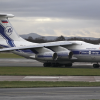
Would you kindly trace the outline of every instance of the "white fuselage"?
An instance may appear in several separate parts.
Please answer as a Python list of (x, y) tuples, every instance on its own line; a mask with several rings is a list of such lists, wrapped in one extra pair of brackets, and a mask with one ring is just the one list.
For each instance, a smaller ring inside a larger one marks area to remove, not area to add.
[[(71, 62), (100, 62), (100, 45), (96, 45), (88, 43), (81, 41), (68, 41), (72, 43), (76, 43), (75, 45), (71, 45), (67, 46), (69, 45), (60, 46), (67, 49), (73, 52), (73, 56), (72, 59), (63, 58), (63, 57), (57, 59), (56, 62), (58, 62), (63, 64)], [(34, 56), (36, 55), (33, 51), (32, 53), (30, 49), (26, 49), (26, 50), (13, 51), (13, 53), (17, 54), (26, 58), (33, 59), (35, 59)], [(28, 42), (24, 44), (24, 46), (30, 45), (34, 45), (34, 43)], [(37, 59), (35, 60), (37, 60), (41, 62), (48, 62), (45, 60)], [(53, 42), (48, 43), (41, 43), (41, 45), (44, 44), (50, 44), (50, 43), (53, 44), (51, 43)], [(21, 43), (20, 41), (20, 46), (23, 46), (23, 41), (21, 45)], [(56, 43), (55, 44), (60, 42), (54, 42), (52, 43)], [(55, 62), (56, 61), (49, 61), (51, 62)], [(52, 49), (54, 48), (53, 46)], [(67, 42), (66, 40), (65, 42)]]

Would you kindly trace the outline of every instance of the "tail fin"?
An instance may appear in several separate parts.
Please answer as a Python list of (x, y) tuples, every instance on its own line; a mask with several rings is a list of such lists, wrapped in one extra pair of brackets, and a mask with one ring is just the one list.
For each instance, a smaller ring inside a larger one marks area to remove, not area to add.
[[(7, 43), (9, 47), (14, 47), (15, 45), (14, 46), (14, 41), (25, 40), (23, 39), (17, 34), (12, 26), (9, 21), (8, 18), (11, 18), (15, 16), (11, 14), (0, 14), (0, 42), (2, 41), (6, 41), (6, 45)], [(0, 43), (0, 44), (1, 44), (2, 43)]]

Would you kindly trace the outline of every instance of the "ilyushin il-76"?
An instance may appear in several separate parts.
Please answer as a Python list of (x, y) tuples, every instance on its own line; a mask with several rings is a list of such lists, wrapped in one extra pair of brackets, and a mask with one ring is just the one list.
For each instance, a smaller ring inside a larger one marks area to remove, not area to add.
[(42, 62), (44, 67), (51, 67), (49, 66), (56, 67), (62, 66), (69, 67), (69, 66), (71, 67), (74, 62), (92, 62), (94, 68), (99, 68), (100, 56), (100, 45), (96, 45), (88, 43), (81, 41), (59, 41), (55, 42), (41, 43), (36, 43), (30, 42), (20, 37), (16, 32), (10, 23), (8, 19), (14, 17), (14, 15), (10, 14), (0, 14), (0, 46), (4, 48), (0, 49), (0, 52), (7, 51), (9, 51), (13, 53), (24, 57), (30, 59), (34, 59), (40, 62)]

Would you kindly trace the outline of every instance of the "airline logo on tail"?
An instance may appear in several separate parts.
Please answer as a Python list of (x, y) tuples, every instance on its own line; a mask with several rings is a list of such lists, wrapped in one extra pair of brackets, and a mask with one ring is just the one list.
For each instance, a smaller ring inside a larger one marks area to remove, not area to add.
[(6, 28), (2, 25), (0, 23), (0, 35), (6, 40), (7, 44), (11, 47), (15, 47), (15, 45), (13, 39), (12, 40), (9, 36), (12, 34), (13, 30), (11, 26), (7, 26)]
[(5, 30), (5, 32), (8, 36), (12, 34), (13, 30), (14, 29), (10, 26), (7, 26)]

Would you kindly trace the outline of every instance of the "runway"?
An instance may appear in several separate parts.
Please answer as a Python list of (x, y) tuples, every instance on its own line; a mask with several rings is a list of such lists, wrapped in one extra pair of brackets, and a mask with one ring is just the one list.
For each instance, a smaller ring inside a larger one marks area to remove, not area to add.
[[(0, 66), (9, 66), (7, 67), (11, 66), (15, 67), (13, 66), (27, 67), (43, 67), (43, 63), (39, 62), (35, 60), (29, 59), (21, 59), (17, 58), (19, 59), (12, 58), (14, 59), (9, 58), (11, 59), (0, 59)], [(83, 62), (85, 63), (81, 62), (83, 63), (78, 62), (80, 63), (75, 62), (75, 64), (74, 62), (72, 68), (93, 68), (92, 64), (93, 65), (94, 64)]]
[(52, 88), (8, 88), (0, 89), (0, 100), (100, 100), (100, 87), (56, 87), (56, 88), (54, 87)]
[(10, 58), (8, 59), (0, 59), (0, 66), (9, 66), (7, 67), (12, 66), (17, 66), (24, 67), (28, 66), (31, 67), (35, 67), (33, 66), (38, 67), (38, 66), (41, 67), (44, 65), (42, 63), (35, 60), (30, 59), (26, 59), (22, 58), (24, 59), (21, 59), (17, 58), (19, 59), (15, 58)]
[(55, 81), (53, 82), (58, 81), (75, 81), (88, 82), (100, 82), (100, 76), (0, 76), (0, 81)]
[[(50, 88), (0, 88), (0, 100), (32, 100), (90, 100), (94, 99), (99, 100), (100, 98), (100, 87), (55, 87), (57, 88), (54, 87)], [(95, 82), (100, 82), (100, 76), (0, 76), (0, 81), (78, 81)], [(0, 59), (0, 66), (11, 66), (16, 67), (14, 66), (27, 67), (43, 67), (41, 63), (37, 61), (28, 59)], [(71, 68), (93, 68), (91, 63), (74, 63), (73, 67)]]
[[(0, 81), (79, 81), (94, 82), (99, 82), (100, 80), (100, 76), (0, 76)], [(42, 63), (35, 60), (27, 59), (0, 59), (0, 66), (9, 66), (7, 67), (11, 66), (15, 67), (13, 66), (28, 67), (43, 67)], [(72, 67), (73, 68), (93, 68), (91, 63), (74, 63)]]

